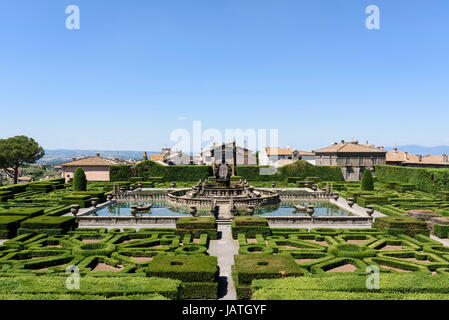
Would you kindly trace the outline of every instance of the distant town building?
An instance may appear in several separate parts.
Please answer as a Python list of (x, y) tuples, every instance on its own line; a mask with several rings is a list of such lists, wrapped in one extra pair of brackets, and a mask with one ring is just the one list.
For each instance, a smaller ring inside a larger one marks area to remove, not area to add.
[(389, 165), (405, 166), (412, 167), (438, 168), (449, 168), (449, 158), (447, 154), (439, 155), (424, 155), (426, 156), (418, 155), (413, 155), (406, 152), (401, 152), (394, 148), (393, 152), (388, 152), (386, 156), (386, 163)]
[(62, 169), (61, 176), (64, 177), (66, 182), (73, 178), (74, 173), (77, 168), (81, 167), (84, 171), (88, 182), (89, 181), (109, 181), (110, 178), (109, 173), (110, 166), (112, 165), (121, 164), (117, 159), (113, 160), (101, 157), (99, 153), (97, 153), (97, 156), (83, 158), (79, 159), (73, 158), (72, 161), (61, 164)]
[(404, 162), (409, 161), (415, 161), (419, 160), (419, 157), (414, 155), (407, 152), (402, 152), (397, 150), (399, 149), (395, 148), (394, 149), (394, 150), (386, 153), (386, 164), (389, 165), (395, 165), (399, 166), (404, 164)]
[(225, 163), (231, 165), (234, 163), (237, 165), (257, 165), (257, 161), (256, 157), (251, 150), (243, 147), (237, 146), (235, 142), (228, 142), (230, 143), (215, 144), (211, 147), (203, 151), (199, 154), (195, 155), (194, 160), (194, 164), (212, 165), (212, 163), (218, 164)]
[(26, 183), (33, 182), (34, 180), (34, 178), (33, 177), (25, 176), (23, 177), (18, 177), (18, 183)]
[(293, 163), (301, 159), (307, 161), (312, 164), (315, 164), (315, 154), (312, 152), (307, 152), (290, 148), (275, 148), (267, 147), (260, 151), (259, 156), (259, 165), (269, 165), (277, 167)]
[(193, 164), (193, 159), (191, 156), (184, 153), (180, 151), (173, 150), (170, 148), (166, 147), (162, 148), (162, 149), (160, 154), (151, 154), (150, 156), (150, 160), (157, 162), (160, 164), (165, 165), (188, 165)]
[(356, 181), (360, 180), (365, 169), (369, 169), (374, 173), (375, 165), (382, 165), (386, 164), (386, 155), (387, 151), (382, 147), (377, 148), (367, 143), (364, 145), (358, 143), (358, 141), (348, 142), (342, 140), (341, 143), (335, 143), (328, 147), (320, 149), (314, 151), (316, 161), (316, 165), (331, 166), (340, 166), (342, 169), (342, 175), (345, 181)]

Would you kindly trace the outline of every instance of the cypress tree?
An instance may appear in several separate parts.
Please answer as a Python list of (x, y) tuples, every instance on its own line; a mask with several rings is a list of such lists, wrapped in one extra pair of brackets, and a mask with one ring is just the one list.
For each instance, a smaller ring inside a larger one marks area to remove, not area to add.
[(367, 191), (371, 191), (374, 190), (374, 184), (371, 171), (370, 169), (365, 169), (362, 176), (361, 185), (361, 190)]
[(86, 191), (87, 185), (87, 180), (83, 169), (79, 167), (75, 170), (75, 171), (73, 179), (73, 187), (74, 191)]

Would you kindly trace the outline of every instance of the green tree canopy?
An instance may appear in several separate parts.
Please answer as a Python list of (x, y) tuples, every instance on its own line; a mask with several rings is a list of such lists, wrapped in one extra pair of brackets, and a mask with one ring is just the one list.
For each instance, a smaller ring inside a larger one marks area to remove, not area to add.
[(14, 179), (14, 183), (17, 183), (19, 167), (26, 164), (32, 164), (34, 163), (45, 155), (45, 151), (34, 139), (24, 136), (16, 136), (5, 139), (0, 139), (0, 166), (10, 177)]
[(80, 167), (79, 167), (75, 170), (73, 180), (73, 187), (74, 191), (86, 191), (87, 185), (87, 181), (86, 176), (83, 169)]
[(367, 191), (371, 191), (374, 190), (374, 184), (371, 171), (370, 169), (365, 169), (362, 176), (361, 185), (361, 190)]

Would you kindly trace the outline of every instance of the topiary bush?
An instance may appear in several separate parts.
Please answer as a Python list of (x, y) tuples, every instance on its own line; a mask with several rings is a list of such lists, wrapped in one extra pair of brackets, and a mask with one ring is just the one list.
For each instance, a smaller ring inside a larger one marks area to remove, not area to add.
[(374, 184), (372, 175), (371, 170), (367, 169), (366, 168), (363, 172), (361, 183), (361, 190), (366, 191), (370, 191), (374, 190)]
[(81, 167), (78, 167), (75, 171), (73, 181), (73, 187), (74, 191), (86, 191), (87, 185), (87, 180), (84, 171)]

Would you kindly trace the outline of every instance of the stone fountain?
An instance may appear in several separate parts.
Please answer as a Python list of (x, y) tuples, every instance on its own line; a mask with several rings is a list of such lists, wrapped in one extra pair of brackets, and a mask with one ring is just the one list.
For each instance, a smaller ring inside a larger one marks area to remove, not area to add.
[(256, 207), (277, 204), (281, 201), (279, 195), (276, 191), (256, 189), (245, 181), (231, 182), (231, 167), (227, 164), (220, 164), (215, 172), (216, 172), (216, 183), (212, 183), (207, 180), (200, 180), (192, 189), (172, 191), (167, 194), (167, 200), (172, 206), (179, 207), (190, 207), (195, 206), (199, 208), (218, 208), (218, 218), (231, 219), (238, 208), (246, 209), (252, 207)]

